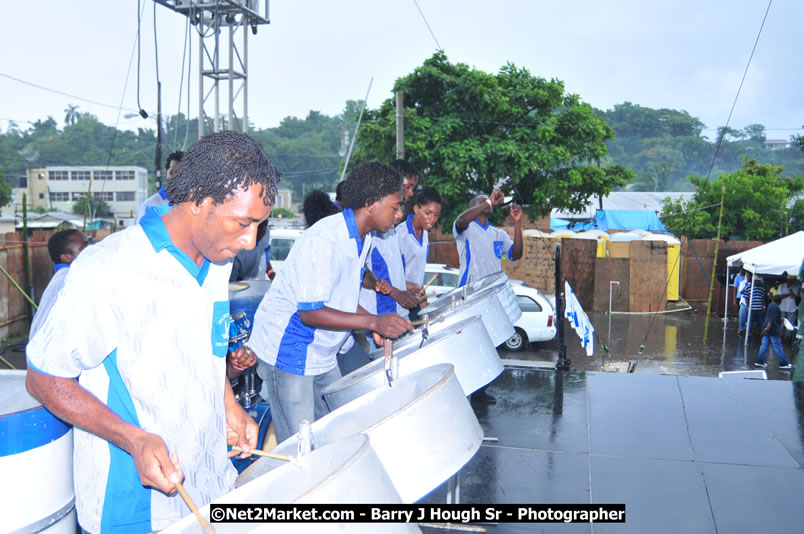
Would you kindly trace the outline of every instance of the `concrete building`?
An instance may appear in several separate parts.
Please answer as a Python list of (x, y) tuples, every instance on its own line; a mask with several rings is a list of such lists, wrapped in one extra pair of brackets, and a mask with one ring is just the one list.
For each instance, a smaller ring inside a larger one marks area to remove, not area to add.
[[(148, 182), (146, 169), (134, 166), (97, 167), (87, 166), (45, 167), (45, 178), (47, 190), (47, 210), (72, 213), (73, 203), (90, 192), (94, 198), (105, 201), (109, 206), (114, 216), (126, 225), (131, 220), (141, 202), (146, 198)], [(31, 189), (32, 183), (38, 186), (40, 179), (38, 174), (33, 181), (29, 178), (27, 188)], [(39, 191), (30, 190), (37, 201), (41, 200)]]

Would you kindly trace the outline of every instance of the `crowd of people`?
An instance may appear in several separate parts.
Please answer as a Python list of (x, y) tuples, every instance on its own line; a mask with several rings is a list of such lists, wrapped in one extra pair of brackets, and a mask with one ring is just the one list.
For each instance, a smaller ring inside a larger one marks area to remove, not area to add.
[[(338, 186), (334, 203), (325, 192), (311, 192), (303, 202), (308, 228), (292, 248), (281, 270), (275, 274), (268, 259), (267, 221), (275, 200), (279, 174), (261, 146), (246, 134), (221, 132), (207, 135), (185, 152), (169, 157), (166, 184), (143, 205), (136, 225), (114, 234), (87, 249), (84, 235), (74, 231), (53, 235), (49, 249), (58, 272), (44, 296), (27, 349), (27, 388), (49, 411), (75, 427), (74, 474), (78, 519), (83, 532), (149, 532), (162, 529), (191, 512), (176, 492), (180, 484), (201, 507), (233, 489), (236, 473), (228, 457), (247, 457), (257, 446), (258, 427), (235, 399), (226, 369), (256, 366), (272, 415), (278, 442), (297, 432), (302, 421), (313, 421), (326, 413), (320, 390), (344, 373), (369, 361), (369, 350), (412, 330), (417, 311), (426, 304), (424, 271), (429, 251), (428, 233), (439, 221), (442, 200), (436, 188), (421, 186), (417, 170), (407, 161), (366, 162), (356, 166)], [(452, 226), (460, 250), (461, 284), (500, 271), (502, 259), (518, 260), (522, 255), (521, 207), (511, 205), (515, 237), (489, 223), (492, 210), (504, 203), (501, 191), (474, 197)], [(273, 282), (256, 311), (250, 340), (234, 352), (228, 350), (229, 311), (228, 281), (264, 272)], [(480, 391), (475, 400), (494, 403), (492, 396)]]
[(789, 276), (786, 271), (778, 277), (766, 277), (741, 269), (733, 282), (736, 303), (739, 307), (738, 318), (738, 336), (757, 334), (762, 336), (760, 349), (755, 366), (762, 368), (767, 367), (766, 359), (769, 345), (773, 347), (779, 362), (779, 369), (792, 371), (793, 365), (787, 360), (782, 342), (794, 343), (796, 338), (799, 305), (801, 301), (802, 282), (795, 276)]

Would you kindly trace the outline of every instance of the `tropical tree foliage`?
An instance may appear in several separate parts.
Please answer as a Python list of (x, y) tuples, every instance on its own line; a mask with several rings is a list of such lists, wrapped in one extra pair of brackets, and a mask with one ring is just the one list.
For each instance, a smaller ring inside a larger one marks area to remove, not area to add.
[(782, 177), (783, 167), (770, 164), (761, 164), (745, 157), (743, 168), (732, 173), (724, 173), (711, 182), (704, 177), (690, 176), (690, 180), (696, 188), (693, 198), (689, 200), (665, 201), (661, 216), (663, 222), (672, 233), (693, 238), (710, 238), (716, 236), (722, 190), (725, 190), (721, 235), (734, 238), (743, 238), (751, 240), (768, 240), (800, 229), (804, 212), (804, 203), (800, 200), (793, 205), (795, 195), (804, 189), (804, 178)]
[[(441, 219), (448, 226), (474, 193), (488, 193), (497, 186), (526, 206), (531, 216), (546, 214), (553, 208), (580, 209), (592, 195), (606, 195), (614, 187), (624, 185), (632, 174), (621, 166), (600, 165), (607, 155), (605, 142), (613, 137), (613, 130), (577, 95), (566, 93), (563, 82), (536, 77), (510, 63), (502, 67), (497, 74), (490, 74), (459, 63), (451, 64), (443, 52), (437, 52), (412, 73), (397, 80), (393, 90), (404, 92), (405, 124), (405, 157), (419, 169), (422, 182), (436, 187), (445, 199)], [(389, 161), (395, 156), (395, 103), (389, 98), (378, 109), (368, 110), (358, 137), (358, 149), (351, 159), (355, 162), (373, 159)]]

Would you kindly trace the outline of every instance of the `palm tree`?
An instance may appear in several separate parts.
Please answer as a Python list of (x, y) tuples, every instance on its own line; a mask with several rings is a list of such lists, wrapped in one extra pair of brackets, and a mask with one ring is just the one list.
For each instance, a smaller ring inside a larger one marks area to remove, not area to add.
[(68, 108), (64, 110), (66, 114), (64, 120), (66, 125), (70, 124), (70, 125), (75, 123), (79, 116), (77, 110), (79, 106), (75, 105), (68, 104)]

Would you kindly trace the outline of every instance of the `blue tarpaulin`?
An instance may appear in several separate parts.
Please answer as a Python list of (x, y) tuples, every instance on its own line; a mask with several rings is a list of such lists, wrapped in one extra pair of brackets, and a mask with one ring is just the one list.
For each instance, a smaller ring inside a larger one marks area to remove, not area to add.
[(577, 231), (596, 230), (608, 231), (613, 230), (645, 230), (658, 233), (669, 233), (655, 212), (642, 210), (599, 210), (592, 221), (581, 221), (574, 223), (560, 219), (551, 218), (551, 230), (568, 229)]

